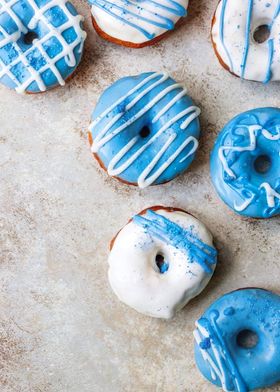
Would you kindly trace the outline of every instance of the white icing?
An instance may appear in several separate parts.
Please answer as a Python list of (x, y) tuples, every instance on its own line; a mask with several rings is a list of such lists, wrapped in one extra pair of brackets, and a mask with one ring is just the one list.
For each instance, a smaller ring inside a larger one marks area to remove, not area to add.
[[(280, 80), (280, 65), (280, 6), (278, 0), (260, 0), (256, 1), (250, 0), (221, 0), (217, 8), (215, 16), (215, 22), (212, 29), (212, 37), (218, 53), (224, 63), (229, 67), (230, 71), (237, 75), (246, 79), (265, 82)], [(270, 35), (268, 40), (262, 43), (255, 42), (254, 33), (260, 25), (268, 25), (271, 30)]]
[[(190, 254), (182, 251), (146, 232), (142, 227), (131, 221), (118, 233), (109, 257), (109, 270), (108, 274), (111, 287), (120, 300), (139, 312), (153, 317), (164, 318), (171, 318), (177, 310), (182, 309), (189, 301), (203, 290), (211, 278), (212, 274), (206, 273), (202, 266), (192, 260)], [(162, 209), (156, 212), (187, 230), (193, 227), (193, 232), (206, 244), (213, 246), (213, 239), (211, 234), (201, 222), (187, 213), (177, 211), (172, 213)], [(163, 274), (159, 273), (154, 259), (159, 252), (169, 262), (169, 270)]]
[[(138, 119), (146, 113), (168, 94), (172, 91), (182, 87), (183, 90), (174, 97), (154, 118), (152, 122), (154, 123), (158, 120), (187, 93), (182, 84), (174, 83), (157, 94), (151, 101), (135, 114), (113, 131), (109, 131), (120, 119), (124, 113), (117, 113), (112, 119), (94, 139), (91, 149), (93, 153), (97, 153), (99, 149), (111, 140), (117, 135), (125, 130)], [(127, 143), (114, 157), (110, 162), (107, 170), (109, 175), (116, 176), (125, 171), (130, 165), (134, 163), (147, 148), (158, 139), (160, 135), (175, 123), (184, 117), (188, 116), (179, 127), (183, 130), (187, 129), (190, 124), (200, 115), (200, 109), (194, 105), (177, 114), (161, 127), (153, 137), (144, 144), (131, 156), (121, 165), (117, 169), (116, 167), (122, 159), (133, 147), (139, 140), (141, 136), (136, 136)], [(144, 188), (154, 183), (188, 145), (192, 143), (192, 147), (186, 156), (179, 161), (181, 163), (194, 153), (198, 147), (198, 140), (190, 135), (181, 146), (157, 169), (153, 175), (149, 176), (160, 159), (176, 138), (176, 134), (172, 134), (168, 140), (141, 174), (138, 179), (138, 187)], [(91, 123), (89, 130), (92, 132), (95, 126), (123, 101), (142, 87), (155, 78), (161, 76), (160, 79), (150, 85), (135, 97), (125, 108), (125, 112), (132, 108), (146, 95), (151, 91), (168, 79), (168, 75), (155, 73), (146, 78), (122, 97)]]
[[(140, 0), (142, 1), (132, 0), (128, 1), (124, 0), (89, 0), (93, 4), (91, 11), (94, 18), (100, 29), (111, 37), (124, 41), (136, 44), (140, 44), (148, 41), (153, 38), (160, 36), (172, 27), (164, 27), (166, 18), (176, 24), (181, 17), (176, 11), (176, 3), (186, 9), (188, 6), (188, 0), (178, 0), (174, 1), (166, 0)], [(110, 9), (113, 15), (108, 14), (104, 9), (104, 6), (110, 7), (114, 3), (114, 7)], [(144, 35), (142, 29), (150, 35), (150, 38)], [(129, 15), (124, 13), (129, 11)]]
[[(63, 86), (65, 82), (56, 65), (58, 61), (65, 57), (68, 66), (74, 67), (76, 64), (74, 50), (80, 43), (80, 53), (83, 49), (83, 44), (87, 34), (81, 29), (81, 22), (85, 19), (80, 15), (73, 16), (66, 6), (66, 0), (51, 0), (40, 8), (34, 0), (27, 0), (35, 13), (30, 21), (27, 29), (22, 23), (12, 8), (19, 0), (12, 0), (7, 3), (1, 0), (0, 8), (0, 12), (7, 12), (16, 24), (19, 29), (10, 36), (0, 25), (0, 31), (3, 35), (4, 39), (0, 43), (3, 47), (6, 43), (13, 42), (14, 49), (18, 52), (18, 56), (6, 66), (0, 58), (0, 78), (7, 74), (16, 85), (15, 90), (19, 93), (24, 93), (34, 80), (41, 91), (46, 91), (47, 87), (42, 78), (41, 75), (45, 70), (49, 69), (53, 72), (57, 79), (59, 84)], [(40, 39), (35, 39), (30, 48), (23, 52), (17, 42), (22, 33), (25, 34), (30, 30), (34, 29), (39, 21), (43, 21), (50, 31)], [(69, 20), (58, 27), (54, 27), (48, 20), (44, 13), (48, 10), (55, 6), (59, 6)], [(46, 64), (37, 71), (29, 64), (27, 57), (34, 49), (36, 47), (46, 60)], [(43, 46), (51, 37), (55, 37), (60, 43), (63, 49), (59, 54), (52, 58), (49, 57)], [(11, 68), (21, 61), (28, 69), (30, 76), (24, 83), (20, 83), (11, 71)], [(70, 44), (66, 42), (61, 34), (71, 27), (74, 27), (77, 35), (76, 39)]]

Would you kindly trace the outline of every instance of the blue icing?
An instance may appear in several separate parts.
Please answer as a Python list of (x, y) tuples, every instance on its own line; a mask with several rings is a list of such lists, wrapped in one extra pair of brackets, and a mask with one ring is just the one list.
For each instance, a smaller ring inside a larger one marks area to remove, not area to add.
[[(258, 218), (267, 218), (280, 214), (280, 109), (276, 108), (263, 108), (252, 110), (241, 114), (232, 119), (223, 129), (220, 133), (215, 143), (211, 156), (210, 164), (212, 181), (221, 199), (231, 208), (236, 212), (242, 215)], [(267, 167), (260, 170), (259, 164), (263, 161), (267, 161)]]
[(196, 262), (203, 268), (206, 273), (211, 274), (213, 273), (213, 266), (215, 266), (217, 261), (217, 253), (216, 249), (203, 242), (193, 233), (192, 228), (188, 230), (180, 226), (163, 216), (149, 209), (144, 216), (140, 215), (136, 215), (133, 219), (134, 222), (142, 227), (151, 235), (171, 245), (177, 249), (184, 251), (190, 258), (190, 262)]
[[(44, 91), (59, 85), (63, 85), (65, 81), (73, 72), (79, 63), (82, 55), (83, 45), (86, 35), (81, 24), (83, 18), (78, 14), (72, 4), (66, 1), (46, 0), (22, 0), (14, 1), (10, 0), (0, 6), (0, 82), (10, 88), (15, 89), (19, 92), (37, 92)], [(30, 43), (27, 39), (28, 34), (34, 34)]]
[[(197, 328), (194, 333), (195, 339), (195, 357), (197, 365), (204, 377), (214, 384), (228, 391), (244, 392), (270, 386), (280, 380), (280, 336), (279, 332), (280, 314), (280, 297), (268, 291), (260, 289), (243, 289), (224, 295), (213, 303), (196, 323)], [(241, 331), (253, 331), (258, 337), (258, 342), (254, 347), (248, 348), (241, 347), (238, 343), (237, 337)], [(234, 312), (231, 316), (225, 311), (230, 308), (234, 308)], [(210, 344), (205, 344), (206, 339), (210, 339)]]
[[(166, 75), (151, 72), (132, 77), (128, 77), (118, 80), (103, 93), (92, 115), (92, 123), (90, 127), (93, 141), (92, 151), (97, 154), (110, 175), (117, 177), (129, 183), (137, 184), (141, 187), (145, 187), (151, 184), (159, 184), (169, 181), (187, 169), (193, 160), (197, 149), (200, 130), (198, 117), (200, 113), (199, 109), (193, 105), (193, 101), (186, 94), (186, 89)], [(144, 128), (150, 133), (143, 136), (141, 132)]]

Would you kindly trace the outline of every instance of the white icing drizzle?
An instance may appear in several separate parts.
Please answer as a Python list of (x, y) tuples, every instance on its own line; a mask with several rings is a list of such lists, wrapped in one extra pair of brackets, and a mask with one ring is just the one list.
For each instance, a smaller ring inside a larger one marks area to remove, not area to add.
[[(224, 153), (226, 151), (234, 151), (238, 152), (251, 151), (255, 151), (257, 144), (257, 134), (260, 130), (263, 136), (269, 140), (274, 141), (280, 140), (280, 127), (276, 125), (277, 132), (275, 135), (271, 133), (267, 130), (263, 128), (259, 125), (249, 125), (251, 126), (244, 125), (240, 125), (236, 128), (244, 128), (244, 127), (248, 129), (250, 142), (248, 146), (244, 147), (224, 146), (220, 147), (218, 153), (219, 158), (222, 163), (224, 171), (233, 179), (237, 179), (237, 176), (229, 166), (226, 157)], [(273, 208), (275, 207), (275, 200), (276, 198), (280, 199), (280, 194), (273, 189), (269, 184), (265, 182), (260, 185), (259, 190), (264, 189), (266, 193), (268, 207)], [(243, 211), (252, 203), (256, 196), (255, 194), (250, 194), (252, 195), (248, 198), (240, 206), (234, 201), (234, 207), (236, 211), (241, 212)]]
[[(216, 381), (217, 377), (218, 377), (222, 385), (223, 390), (226, 392), (230, 392), (230, 389), (227, 388), (226, 382), (227, 380), (225, 370), (221, 363), (221, 356), (223, 356), (223, 352), (219, 350), (219, 348), (214, 341), (211, 341), (211, 346), (214, 358), (209, 354), (209, 350), (204, 350), (200, 348), (200, 352), (205, 362), (209, 364), (212, 379)], [(195, 326), (196, 325), (197, 329), (193, 333), (195, 340), (199, 347), (202, 342), (204, 338), (210, 339), (210, 336), (207, 330), (201, 325), (197, 320)]]
[[(95, 138), (92, 145), (92, 152), (97, 153), (101, 147), (112, 140), (115, 136), (124, 131), (132, 124), (146, 113), (168, 94), (179, 88), (184, 89), (174, 97), (154, 118), (151, 122), (155, 123), (187, 93), (187, 92), (181, 84), (175, 83), (167, 87), (157, 94), (151, 101), (124, 123), (112, 131), (109, 130), (120, 120), (124, 113), (132, 108), (144, 97), (151, 91), (168, 79), (169, 75), (155, 73), (148, 76), (140, 83), (121, 98), (91, 123), (89, 130), (92, 132), (95, 126), (101, 121), (122, 102), (142, 87), (154, 79), (160, 77), (156, 82), (154, 82), (137, 95), (125, 108), (124, 112), (116, 114), (112, 119)], [(161, 127), (153, 137), (152, 137), (144, 144), (120, 166), (115, 168), (122, 159), (134, 146), (140, 140), (141, 136), (136, 136), (129, 141), (114, 157), (110, 162), (108, 166), (108, 174), (112, 176), (117, 176), (123, 172), (138, 159), (147, 148), (158, 139), (160, 135), (183, 117), (188, 116), (180, 125), (180, 129), (184, 130), (198, 117), (201, 111), (197, 106), (192, 106), (180, 112)], [(193, 145), (187, 155), (180, 160), (181, 163), (194, 153), (198, 147), (198, 140), (190, 135), (179, 148), (150, 176), (149, 176), (160, 159), (178, 136), (173, 133), (138, 178), (138, 184), (140, 188), (144, 188), (154, 183), (188, 145), (192, 143)]]
[[(208, 363), (212, 380), (216, 381), (218, 377), (224, 392), (229, 392), (233, 390), (237, 392), (247, 392), (248, 389), (233, 359), (220, 330), (216, 322), (219, 314), (216, 310), (209, 314), (209, 319), (204, 318), (196, 321), (196, 329), (193, 333), (194, 337), (204, 361)], [(209, 347), (204, 347), (205, 341), (208, 341)], [(208, 323), (205, 326), (204, 323)], [(233, 385), (234, 389), (231, 389)]]
[[(46, 91), (47, 87), (40, 75), (49, 68), (56, 77), (60, 85), (65, 85), (65, 82), (56, 65), (58, 61), (64, 58), (69, 67), (75, 67), (76, 61), (74, 51), (76, 47), (80, 44), (79, 51), (82, 52), (83, 48), (83, 44), (87, 34), (81, 29), (81, 22), (85, 19), (80, 15), (74, 16), (68, 9), (64, 0), (52, 0), (40, 8), (34, 0), (28, 0), (29, 5), (34, 9), (34, 15), (27, 28), (23, 24), (12, 8), (19, 0), (12, 0), (7, 3), (1, 0), (0, 7), (0, 12), (6, 12), (17, 25), (18, 30), (10, 36), (1, 25), (0, 30), (4, 38), (0, 43), (1, 47), (8, 43), (12, 42), (15, 49), (18, 55), (11, 63), (5, 65), (0, 58), (0, 79), (6, 75), (14, 82), (16, 86), (15, 90), (19, 93), (25, 92), (32, 82), (36, 82), (41, 91)], [(30, 30), (35, 29), (39, 21), (43, 21), (48, 28), (49, 32), (40, 39), (35, 39), (30, 48), (23, 52), (17, 41), (21, 38), (21, 34), (25, 34)], [(67, 22), (58, 27), (54, 27), (48, 20), (44, 13), (56, 5), (62, 9), (68, 20)], [(55, 37), (61, 44), (63, 50), (53, 58), (49, 57), (43, 46), (51, 37)], [(30, 65), (27, 56), (36, 48), (43, 56), (46, 63), (38, 72)], [(20, 83), (10, 69), (21, 61), (28, 70), (31, 76), (23, 83)], [(71, 27), (74, 28), (77, 35), (76, 39), (69, 45), (63, 37), (62, 33)]]
[(280, 201), (280, 194), (275, 191), (268, 183), (263, 183), (262, 185), (261, 183), (260, 189), (264, 189), (266, 192), (267, 199), (267, 203), (270, 208), (274, 208), (275, 206), (275, 200), (277, 197)]
[(111, 37), (124, 41), (137, 44), (141, 44), (161, 35), (167, 31), (173, 29), (180, 18), (185, 16), (188, 5), (188, 0), (124, 0), (88, 0), (92, 6), (91, 12), (100, 29)]

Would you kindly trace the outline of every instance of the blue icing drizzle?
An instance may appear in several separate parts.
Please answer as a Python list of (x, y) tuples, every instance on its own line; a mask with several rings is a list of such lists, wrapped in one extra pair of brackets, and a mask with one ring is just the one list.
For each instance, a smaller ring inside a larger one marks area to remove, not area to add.
[[(219, 195), (225, 203), (237, 213), (247, 216), (259, 218), (267, 218), (280, 214), (280, 109), (276, 108), (262, 108), (253, 110), (240, 114), (233, 119), (223, 128), (216, 141), (212, 152), (210, 163), (212, 180)], [(268, 166), (264, 171), (260, 171), (256, 164), (258, 160), (262, 161), (264, 159), (268, 160)]]
[(164, 263), (160, 268), (160, 273), (164, 274), (165, 273), (168, 271), (169, 267), (170, 266), (166, 263)]
[[(58, 85), (64, 85), (66, 80), (74, 71), (81, 59), (86, 34), (82, 29), (81, 23), (83, 19), (77, 12), (70, 2), (63, 0), (36, 1), (32, 0), (12, 0), (0, 3), (0, 82), (20, 93), (27, 92), (38, 92), (45, 91)], [(28, 34), (32, 38), (29, 42)]]
[(190, 262), (196, 262), (203, 268), (206, 273), (210, 274), (214, 273), (212, 267), (217, 263), (217, 253), (216, 249), (203, 242), (190, 230), (185, 229), (161, 215), (149, 209), (144, 216), (136, 215), (133, 219), (134, 222), (142, 227), (151, 235), (187, 253), (190, 258)]
[[(186, 9), (179, 3), (173, 0), (167, 0), (168, 5), (152, 0), (142, 0), (138, 2), (135, 2), (127, 0), (119, 0), (120, 5), (112, 1), (104, 0), (89, 0), (90, 4), (101, 9), (108, 14), (118, 20), (141, 32), (145, 37), (151, 40), (155, 37), (155, 33), (149, 31), (148, 29), (141, 26), (141, 21), (146, 25), (155, 26), (166, 30), (170, 30), (174, 29), (174, 21), (166, 16), (162, 15), (161, 12), (164, 11), (179, 17), (184, 17), (186, 14)], [(150, 5), (154, 6), (154, 12), (150, 10)], [(146, 12), (149, 16), (144, 16)]]
[[(252, 23), (252, 18), (254, 10), (254, 5), (256, 6), (255, 0), (247, 0), (247, 10), (245, 31), (244, 40), (244, 46), (243, 53), (240, 65), (240, 75), (243, 79), (245, 76), (248, 54), (252, 44), (259, 45), (259, 43), (253, 41), (252, 38), (253, 33), (252, 28), (252, 24), (255, 28), (257, 23)], [(225, 52), (228, 59), (230, 72), (235, 72), (232, 58), (231, 53), (225, 40), (225, 22), (226, 6), (233, 0), (222, 0), (220, 19), (219, 30), (220, 40)], [(272, 73), (271, 69), (274, 61), (275, 46), (275, 40), (279, 40), (279, 35), (274, 36), (267, 40), (267, 43), (260, 43), (263, 45), (267, 45), (268, 51), (267, 71), (263, 80), (264, 83), (268, 83), (272, 77)], [(271, 32), (274, 24), (280, 13), (280, 5), (278, 1), (274, 15), (271, 21), (268, 26)], [(235, 15), (232, 13), (231, 18), (228, 16), (229, 20), (233, 21)], [(271, 3), (267, 3), (264, 7), (269, 8), (271, 5)], [(237, 25), (237, 29), (240, 29), (240, 25)], [(239, 72), (236, 73), (239, 75)]]
[[(122, 78), (109, 87), (102, 95), (93, 113), (90, 128), (93, 141), (92, 150), (107, 169), (109, 175), (117, 177), (129, 183), (137, 184), (142, 188), (154, 184), (160, 184), (171, 180), (188, 168), (194, 158), (198, 145), (200, 130), (198, 118), (200, 111), (199, 107), (194, 106), (184, 87), (165, 74), (151, 72), (132, 77)], [(149, 131), (143, 135), (142, 130)]]
[[(211, 382), (227, 391), (244, 392), (270, 386), (280, 380), (280, 336), (278, 331), (280, 320), (280, 297), (270, 292), (260, 289), (243, 289), (224, 295), (213, 303), (196, 323), (196, 328), (194, 332), (195, 342), (195, 356), (197, 365), (202, 374)], [(247, 348), (239, 345), (237, 338), (240, 332), (247, 330), (252, 331), (258, 336), (258, 341), (255, 346)], [(228, 312), (228, 309), (234, 309), (234, 312)], [(273, 328), (268, 327), (273, 324)]]
[(273, 39), (269, 39), (268, 43), (269, 49), (269, 55), (267, 71), (266, 76), (264, 80), (264, 83), (268, 83), (271, 79), (272, 74), (271, 71), (271, 66), (273, 61), (274, 47), (274, 41)]
[(244, 77), (245, 71), (248, 53), (250, 41), (250, 33), (251, 19), (253, 7), (253, 0), (248, 0), (248, 9), (246, 25), (246, 34), (244, 50), (243, 59), (241, 65), (241, 73), (243, 79)]

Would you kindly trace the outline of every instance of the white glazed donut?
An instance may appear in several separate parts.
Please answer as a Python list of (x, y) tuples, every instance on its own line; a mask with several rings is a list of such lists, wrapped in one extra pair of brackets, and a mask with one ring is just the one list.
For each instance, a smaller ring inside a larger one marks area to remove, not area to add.
[(213, 275), (217, 259), (217, 252), (213, 245), (213, 238), (208, 229), (196, 218), (182, 210), (162, 207), (152, 207), (137, 215), (119, 232), (111, 244), (111, 251), (109, 257), (109, 270), (108, 274), (111, 287), (120, 300), (139, 312), (153, 317), (169, 319), (174, 316), (175, 312), (181, 309), (204, 289)]
[(134, 46), (139, 47), (153, 42), (167, 32), (174, 29), (175, 25), (182, 17), (186, 16), (188, 4), (188, 0), (129, 0), (88, 0), (92, 6), (91, 9), (94, 25), (98, 33), (105, 38), (113, 42), (129, 46)]
[[(222, 65), (232, 73), (244, 79), (263, 82), (276, 81), (280, 81), (280, 0), (220, 0), (213, 20), (212, 33), (212, 39), (216, 53)], [(256, 32), (260, 31), (260, 27), (266, 27), (268, 38), (261, 43), (257, 42)]]

